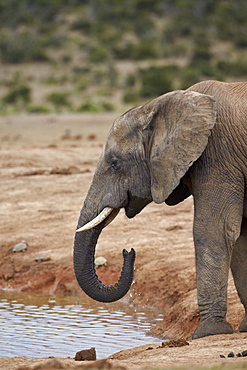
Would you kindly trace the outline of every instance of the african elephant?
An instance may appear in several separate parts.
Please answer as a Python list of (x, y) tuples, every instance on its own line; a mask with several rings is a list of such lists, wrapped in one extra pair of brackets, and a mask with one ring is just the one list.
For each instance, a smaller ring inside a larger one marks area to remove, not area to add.
[(81, 288), (92, 298), (99, 301), (110, 302), (120, 299), (129, 289), (132, 282), (135, 256), (135, 250), (123, 251), (124, 262), (121, 275), (117, 283), (110, 286), (104, 285), (98, 278), (94, 269), (94, 255), (96, 243), (102, 229), (113, 220), (121, 208), (125, 209), (126, 217), (132, 218), (151, 202), (175, 205), (191, 195), (194, 197), (194, 221), (193, 232), (195, 248), (198, 301), (198, 306), (201, 318), (198, 326), (193, 335), (194, 338), (217, 334), (229, 334), (233, 332), (232, 326), (226, 321), (228, 273), (231, 267), (237, 291), (246, 313), (238, 330), (247, 332), (247, 193), (246, 189), (247, 169), (247, 82), (227, 83), (215, 81), (205, 81), (197, 84), (184, 91), (174, 91), (163, 95), (145, 104), (132, 109), (116, 119), (108, 135), (89, 190), (80, 215), (74, 245), (74, 268), (76, 277)]

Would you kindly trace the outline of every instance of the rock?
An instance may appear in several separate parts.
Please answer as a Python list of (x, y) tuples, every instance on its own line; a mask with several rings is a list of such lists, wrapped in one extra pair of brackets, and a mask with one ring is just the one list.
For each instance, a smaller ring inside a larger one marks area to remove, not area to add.
[(102, 257), (96, 257), (94, 262), (96, 267), (101, 266), (106, 264), (107, 260), (106, 258)]
[(17, 244), (16, 244), (12, 250), (12, 252), (17, 253), (17, 252), (21, 252), (27, 249), (27, 244), (23, 241), (21, 242)]
[(90, 348), (92, 349), (87, 349), (79, 351), (76, 353), (75, 358), (76, 361), (95, 361), (96, 359), (96, 352), (94, 347)]
[(229, 357), (234, 357), (234, 353), (232, 352), (231, 352), (226, 356)]
[(242, 356), (245, 357), (247, 356), (247, 350), (243, 351), (242, 352)]
[(51, 256), (45, 255), (39, 255), (41, 256), (37, 256), (35, 259), (36, 262), (42, 262), (51, 260)]
[(180, 347), (185, 346), (190, 344), (186, 341), (187, 340), (180, 338), (182, 339), (175, 340), (171, 340), (163, 342), (162, 343), (162, 348), (167, 347)]

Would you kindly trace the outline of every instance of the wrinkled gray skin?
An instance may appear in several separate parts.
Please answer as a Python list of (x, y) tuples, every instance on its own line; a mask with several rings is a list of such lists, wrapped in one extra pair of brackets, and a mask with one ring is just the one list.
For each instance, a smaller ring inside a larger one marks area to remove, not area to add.
[[(121, 298), (128, 290), (132, 282), (135, 253), (124, 251), (125, 262), (120, 279), (116, 284), (109, 287), (99, 281), (94, 269), (94, 250), (102, 228), (117, 214), (120, 208), (124, 208), (127, 216), (132, 218), (151, 202), (175, 205), (192, 194), (194, 198), (194, 226), (193, 230), (196, 256), (198, 303), (201, 319), (193, 338), (216, 334), (232, 333), (232, 326), (226, 321), (227, 299), (227, 285), (229, 269), (231, 267), (236, 287), (242, 303), (247, 311), (247, 211), (246, 192), (247, 162), (247, 83), (225, 83), (214, 81), (205, 81), (197, 84), (185, 91), (175, 91), (159, 97), (146, 104), (130, 110), (115, 121), (109, 133), (78, 222), (78, 228), (91, 220), (106, 206), (114, 207), (116, 213), (111, 215), (103, 223), (87, 231), (76, 233), (74, 251), (74, 266), (77, 279), (83, 290), (94, 299), (109, 302)], [(247, 331), (247, 313), (240, 325), (240, 331)]]

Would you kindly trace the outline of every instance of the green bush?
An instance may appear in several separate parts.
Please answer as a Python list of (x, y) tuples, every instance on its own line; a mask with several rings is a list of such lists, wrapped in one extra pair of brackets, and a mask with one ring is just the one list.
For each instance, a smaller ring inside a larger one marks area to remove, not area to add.
[(77, 110), (78, 112), (82, 112), (97, 113), (100, 111), (100, 106), (99, 104), (94, 102), (89, 101), (87, 102), (86, 102), (80, 105)]
[(12, 88), (7, 94), (3, 96), (2, 101), (4, 104), (8, 105), (19, 105), (19, 104), (23, 105), (27, 105), (31, 100), (31, 90), (29, 86), (25, 85), (20, 85)]
[(47, 46), (53, 48), (60, 48), (65, 45), (65, 44), (67, 40), (67, 35), (62, 31), (60, 32), (52, 30), (53, 31), (47, 32), (43, 38), (43, 46)]
[(141, 97), (150, 98), (158, 96), (170, 91), (173, 89), (173, 82), (179, 70), (177, 66), (171, 65), (172, 66), (156, 67), (152, 67), (145, 69), (140, 70), (140, 74), (141, 86), (140, 95)]
[(89, 53), (89, 58), (91, 62), (97, 63), (101, 63), (106, 61), (109, 57), (109, 53), (107, 49), (105, 47), (101, 46), (96, 46), (92, 48), (91, 49)]
[(137, 60), (151, 59), (155, 59), (159, 57), (158, 49), (157, 48), (153, 39), (149, 41), (147, 40), (143, 40), (136, 45), (135, 46), (133, 50), (132, 59)]
[(79, 112), (92, 113), (107, 112), (114, 111), (115, 109), (114, 105), (112, 103), (106, 102), (99, 102), (87, 101), (79, 106), (77, 110)]
[(59, 111), (63, 108), (71, 108), (71, 103), (69, 99), (69, 94), (66, 92), (53, 92), (49, 94), (46, 97), (47, 102), (51, 103), (56, 109), (58, 111)]
[(158, 49), (154, 41), (150, 40), (141, 40), (140, 42), (134, 43), (130, 42), (123, 46), (118, 46), (118, 45), (113, 48), (114, 56), (115, 54), (116, 59), (129, 59), (136, 60), (155, 59), (159, 57), (160, 56), (158, 50)]
[(91, 31), (92, 26), (92, 22), (90, 20), (82, 18), (79, 18), (73, 22), (72, 27), (71, 25), (72, 30), (82, 31), (87, 33)]
[(111, 88), (119, 87), (118, 86), (119, 77), (119, 73), (118, 71), (112, 63), (107, 63), (98, 68), (93, 70), (91, 74), (90, 79), (91, 84), (107, 86)]
[(43, 49), (42, 43), (38, 36), (34, 33), (25, 31), (26, 32), (18, 32), (6, 34), (1, 35), (0, 44), (0, 55), (2, 63), (21, 63), (33, 61), (36, 62), (47, 61), (48, 59)]
[(193, 63), (204, 62), (210, 62), (211, 58), (212, 58), (212, 54), (210, 51), (209, 47), (208, 47), (205, 45), (198, 45), (194, 47), (193, 55), (192, 57), (192, 61)]
[(45, 23), (52, 25), (54, 20), (61, 10), (61, 9), (67, 5), (68, 1), (62, 0), (37, 0), (33, 1), (29, 0), (9, 0), (5, 1), (0, 1), (0, 23), (8, 27), (15, 29), (19, 26), (24, 24), (27, 25), (32, 25), (37, 24), (41, 25)]
[(130, 43), (128, 43), (124, 45), (117, 45), (113, 47), (113, 54), (116, 59), (131, 59), (134, 51), (135, 46), (134, 44), (129, 42)]
[(71, 63), (72, 59), (71, 55), (67, 54), (63, 54), (65, 55), (62, 55), (61, 60), (62, 63), (67, 64)]
[(39, 105), (32, 105), (34, 106), (29, 106), (27, 110), (30, 113), (49, 113), (50, 111), (50, 109), (48, 107)]
[(102, 86), (101, 88), (97, 90), (97, 95), (103, 96), (106, 97), (112, 97), (114, 93), (113, 89), (109, 87), (105, 86)]
[(183, 57), (183, 58), (188, 56), (188, 47), (184, 41), (178, 41), (171, 44), (166, 44), (162, 45), (162, 56), (165, 57)]
[(179, 84), (178, 89), (184, 90), (188, 88), (201, 80), (201, 75), (196, 68), (183, 68), (185, 69), (181, 70), (179, 77)]
[(234, 62), (231, 62), (223, 60), (218, 61), (216, 67), (218, 71), (222, 76), (229, 75), (237, 78), (242, 77), (243, 79), (247, 79), (247, 60), (243, 60), (238, 60)]
[(128, 74), (125, 80), (125, 86), (128, 87), (134, 87), (137, 82), (137, 77), (136, 73), (131, 73), (129, 74)]
[(48, 85), (64, 84), (68, 82), (68, 75), (66, 74), (58, 76), (57, 76), (53, 74), (49, 75), (43, 79), (43, 83), (47, 84)]
[(140, 99), (140, 93), (139, 95), (138, 91), (131, 89), (128, 90), (127, 89), (123, 95), (123, 102), (127, 104), (132, 103), (130, 104), (138, 102)]
[(114, 111), (115, 109), (115, 107), (113, 103), (107, 102), (103, 102), (101, 103), (102, 111), (109, 112)]

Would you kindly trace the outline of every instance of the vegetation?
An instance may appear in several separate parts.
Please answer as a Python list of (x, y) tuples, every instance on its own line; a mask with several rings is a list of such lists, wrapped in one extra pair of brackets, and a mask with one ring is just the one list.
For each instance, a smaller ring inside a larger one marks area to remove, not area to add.
[[(0, 61), (1, 65), (0, 86), (0, 113), (24, 110), (31, 112), (65, 111), (98, 112), (127, 108), (137, 103), (174, 89), (184, 89), (196, 82), (206, 79), (233, 80), (245, 80), (247, 76), (247, 17), (247, 0), (69, 0), (2, 0), (0, 4)], [(20, 81), (14, 81), (18, 75)]]

